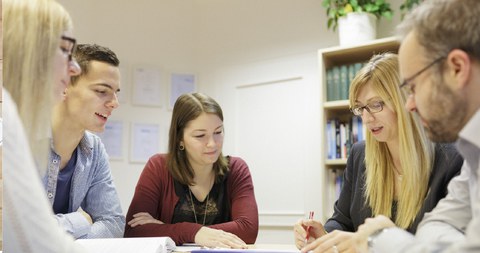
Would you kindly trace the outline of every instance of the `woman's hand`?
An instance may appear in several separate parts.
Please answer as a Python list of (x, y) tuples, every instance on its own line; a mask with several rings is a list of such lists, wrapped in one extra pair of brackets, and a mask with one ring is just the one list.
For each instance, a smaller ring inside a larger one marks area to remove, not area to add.
[(381, 229), (389, 227), (394, 227), (395, 225), (390, 219), (382, 215), (380, 215), (374, 218), (367, 218), (364, 224), (360, 225), (354, 237), (353, 241), (354, 241), (357, 252), (368, 252), (368, 237), (375, 232)]
[(145, 212), (141, 212), (133, 215), (133, 219), (128, 222), (128, 225), (132, 226), (130, 227), (135, 227), (139, 225), (149, 224), (153, 223), (154, 224), (164, 224), (163, 222), (152, 217), (149, 213)]
[(307, 243), (307, 244), (315, 240), (316, 239), (321, 237), (326, 234), (326, 232), (321, 222), (310, 219), (300, 219), (294, 226), (294, 238), (296, 247), (299, 249), (303, 248), (305, 245), (305, 241), (307, 233), (306, 231), (309, 226), (310, 226), (309, 233), (309, 239)]
[(242, 249), (246, 249), (247, 247), (246, 243), (237, 236), (231, 233), (226, 232), (222, 230), (214, 229), (206, 227), (202, 227), (195, 235), (195, 243), (199, 245), (211, 248), (223, 248)]
[(310, 243), (300, 250), (303, 252), (307, 252), (311, 251), (315, 253), (319, 253), (323, 252), (334, 253), (342, 252), (352, 253), (356, 252), (354, 239), (354, 233), (336, 230), (323, 236)]

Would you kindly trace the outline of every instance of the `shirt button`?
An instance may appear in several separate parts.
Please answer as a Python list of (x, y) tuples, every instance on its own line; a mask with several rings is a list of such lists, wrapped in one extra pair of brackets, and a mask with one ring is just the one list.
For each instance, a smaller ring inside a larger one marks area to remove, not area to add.
[(50, 192), (49, 191), (47, 195), (50, 200), (53, 196), (54, 195)]
[(53, 160), (53, 162), (55, 165), (58, 161), (57, 160)]

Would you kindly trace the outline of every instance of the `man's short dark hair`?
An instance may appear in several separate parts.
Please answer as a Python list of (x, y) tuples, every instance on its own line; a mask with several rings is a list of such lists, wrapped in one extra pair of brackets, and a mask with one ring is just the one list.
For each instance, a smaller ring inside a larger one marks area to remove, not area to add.
[(89, 63), (92, 61), (97, 61), (106, 63), (116, 67), (118, 67), (120, 62), (116, 55), (113, 51), (106, 47), (101, 46), (96, 44), (79, 44), (76, 48), (75, 52), (73, 54), (74, 59), (77, 61), (81, 69), (81, 74), (77, 76), (72, 76), (71, 81), (72, 85), (75, 84), (78, 79), (82, 76), (88, 74), (89, 70)]

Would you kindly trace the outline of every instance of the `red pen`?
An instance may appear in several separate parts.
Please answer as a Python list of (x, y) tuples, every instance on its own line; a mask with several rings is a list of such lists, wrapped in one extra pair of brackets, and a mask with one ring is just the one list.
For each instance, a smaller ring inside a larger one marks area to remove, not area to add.
[[(309, 225), (306, 229), (306, 232), (305, 245), (307, 244), (310, 234), (311, 225), (310, 227)], [(314, 216), (314, 211), (310, 211), (309, 214), (309, 219), (312, 220)]]

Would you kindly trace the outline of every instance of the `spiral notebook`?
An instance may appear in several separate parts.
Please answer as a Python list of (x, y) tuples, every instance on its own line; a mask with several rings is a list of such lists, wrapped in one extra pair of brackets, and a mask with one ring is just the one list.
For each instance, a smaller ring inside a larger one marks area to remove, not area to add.
[(140, 253), (169, 253), (175, 250), (176, 246), (173, 240), (169, 237), (138, 237), (134, 238), (118, 238), (96, 239), (82, 239), (76, 240), (76, 242), (86, 248), (88, 253), (133, 253), (131, 252)]

